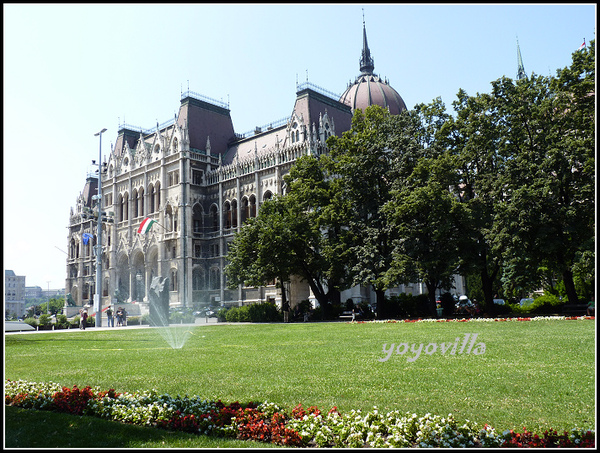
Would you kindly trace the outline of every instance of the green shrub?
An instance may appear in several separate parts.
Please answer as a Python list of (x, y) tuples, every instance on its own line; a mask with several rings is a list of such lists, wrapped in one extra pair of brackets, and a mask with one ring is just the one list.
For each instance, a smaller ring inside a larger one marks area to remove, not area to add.
[(239, 307), (231, 307), (227, 309), (219, 310), (218, 317), (220, 321), (223, 317), (224, 322), (277, 322), (282, 320), (282, 315), (274, 303), (270, 302), (266, 302), (264, 303), (252, 304)]
[(505, 315), (509, 314), (514, 311), (512, 305), (508, 303), (504, 302), (506, 303), (503, 305), (495, 304), (494, 307), (494, 315), (498, 316), (499, 315)]
[(522, 306), (518, 303), (508, 304), (514, 314), (547, 314), (560, 313), (564, 304), (557, 296), (550, 294), (545, 294), (545, 295), (535, 298), (531, 304)]
[[(277, 322), (282, 320), (282, 315), (275, 304), (272, 302), (264, 302), (266, 303), (255, 304), (249, 305), (249, 313), (251, 322)], [(306, 301), (309, 305), (310, 308), (310, 302)], [(308, 311), (305, 306), (306, 311)]]
[(134, 316), (127, 318), (127, 325), (140, 325), (141, 320), (140, 317)]
[(240, 307), (231, 307), (228, 311), (225, 316), (227, 322), (250, 322), (250, 313), (249, 306), (244, 306)]
[(24, 322), (29, 325), (33, 327), (37, 327), (38, 326), (37, 319), (33, 317), (28, 317), (24, 319)]
[(428, 315), (428, 296), (425, 294), (414, 296), (411, 294), (400, 293), (399, 295), (390, 297), (386, 302), (386, 311), (382, 316), (386, 318), (394, 318), (401, 319), (422, 317)]
[(544, 314), (558, 313), (562, 311), (562, 306), (565, 304), (556, 295), (546, 294), (535, 299), (533, 303), (528, 307), (530, 309), (529, 313)]
[(38, 325), (43, 328), (46, 328), (51, 326), (52, 322), (51, 316), (48, 314), (41, 314), (38, 319)]
[(449, 317), (454, 313), (456, 301), (455, 300), (451, 293), (447, 292), (440, 296), (440, 300), (442, 308), (442, 317)]
[(229, 310), (229, 308), (221, 308), (217, 313), (217, 318), (219, 322), (226, 322), (226, 314)]
[(59, 329), (67, 329), (69, 326), (69, 322), (66, 315), (62, 314), (58, 314), (57, 317), (56, 328)]
[[(310, 312), (312, 305), (310, 301), (308, 300), (302, 300), (298, 305), (298, 309), (300, 313), (303, 313)], [(272, 306), (276, 308), (274, 304), (272, 303), (270, 304), (274, 305)], [(265, 304), (260, 304), (263, 305)]]

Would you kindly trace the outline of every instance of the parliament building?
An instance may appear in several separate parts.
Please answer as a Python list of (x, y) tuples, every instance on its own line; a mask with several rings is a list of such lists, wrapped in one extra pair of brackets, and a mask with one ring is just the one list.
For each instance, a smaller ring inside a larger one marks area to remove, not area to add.
[[(226, 306), (248, 304), (270, 300), (280, 302), (281, 296), (276, 286), (227, 288), (224, 272), (228, 245), (246, 220), (257, 215), (263, 202), (276, 194), (286, 193), (283, 178), (298, 157), (305, 155), (319, 155), (327, 152), (326, 139), (332, 135), (339, 135), (350, 129), (353, 112), (377, 103), (396, 115), (407, 108), (403, 99), (387, 80), (374, 73), (374, 64), (367, 42), (366, 30), (363, 23), (363, 45), (358, 75), (340, 97), (307, 82), (297, 86), (295, 103), (289, 117), (245, 134), (235, 133), (228, 105), (188, 91), (182, 94), (178, 114), (170, 121), (148, 131), (122, 124), (109, 155), (100, 165), (102, 206), (105, 220), (102, 224), (102, 307), (119, 302), (148, 302), (147, 290), (155, 276), (169, 277), (171, 306)], [(98, 174), (90, 176), (70, 213), (69, 224), (66, 290), (78, 306), (92, 303), (95, 291), (96, 261), (95, 253)], [(307, 282), (292, 280), (288, 296), (292, 307), (303, 300), (314, 300)], [(342, 301), (376, 301), (369, 288), (355, 287), (342, 293)], [(390, 293), (424, 293), (424, 284), (401, 285)], [(156, 221), (148, 233), (137, 233), (141, 223), (146, 217)], [(456, 283), (458, 294), (464, 294), (460, 277)]]

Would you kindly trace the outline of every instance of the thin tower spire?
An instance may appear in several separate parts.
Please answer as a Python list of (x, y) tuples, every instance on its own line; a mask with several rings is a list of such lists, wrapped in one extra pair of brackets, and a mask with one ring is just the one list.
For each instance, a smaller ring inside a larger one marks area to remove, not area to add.
[(373, 59), (370, 54), (370, 52), (367, 41), (366, 29), (364, 17), (364, 8), (363, 11), (363, 46), (361, 58), (360, 63), (360, 69), (361, 73), (366, 74), (372, 74), (374, 69), (374, 63)]
[(524, 67), (522, 59), (519, 45), (518, 38), (517, 39), (517, 51), (518, 63), (517, 76), (517, 80), (520, 80), (527, 77)]

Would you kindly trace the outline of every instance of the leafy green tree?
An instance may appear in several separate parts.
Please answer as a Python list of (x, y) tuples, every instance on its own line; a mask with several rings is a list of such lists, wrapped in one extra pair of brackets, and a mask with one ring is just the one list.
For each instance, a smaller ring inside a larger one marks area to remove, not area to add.
[(398, 115), (393, 115), (377, 105), (355, 111), (352, 121), (352, 127), (340, 137), (334, 136), (328, 139), (332, 166), (330, 172), (335, 176), (333, 183), (340, 200), (338, 205), (343, 207), (351, 242), (349, 247), (352, 281), (355, 285), (371, 286), (376, 294), (378, 317), (385, 316), (385, 290), (393, 285), (387, 273), (392, 264), (392, 253), (398, 232), (382, 210), (384, 205), (390, 200), (392, 187), (400, 180), (407, 178), (423, 153), (423, 149), (418, 140), (420, 131), (418, 116), (406, 111)]
[(48, 313), (48, 305), (49, 307), (49, 311), (51, 315), (56, 315), (62, 312), (64, 305), (64, 297), (52, 297), (49, 301), (44, 303), (40, 305), (40, 313)]
[[(416, 160), (416, 164), (403, 165), (401, 161), (392, 162), (392, 168), (399, 163), (401, 168), (391, 172), (402, 176), (393, 179), (392, 199), (385, 204), (384, 211), (390, 216), (388, 220), (398, 233), (393, 254), (393, 262), (388, 273), (390, 285), (395, 281), (421, 280), (426, 284), (428, 291), (428, 312), (435, 314), (437, 289), (453, 287), (454, 274), (458, 271), (461, 234), (463, 219), (463, 208), (452, 191), (456, 184), (456, 174), (453, 170), (453, 162), (451, 156), (445, 151), (448, 147), (445, 126), (450, 118), (441, 99), (437, 98), (429, 104), (416, 105), (413, 113), (419, 120), (416, 130), (418, 143), (413, 149), (412, 157)], [(413, 171), (406, 177), (406, 171)]]
[(503, 173), (506, 159), (500, 152), (500, 144), (502, 140), (501, 130), (494, 112), (494, 98), (487, 93), (470, 96), (463, 90), (459, 90), (456, 101), (452, 103), (456, 114), (444, 124), (442, 133), (445, 137), (449, 152), (453, 157), (453, 167), (456, 174), (454, 190), (464, 209), (463, 223), (460, 229), (461, 251), (460, 273), (465, 276), (475, 274), (479, 276), (487, 313), (494, 314), (493, 296), (499, 289), (494, 287), (501, 270), (502, 256), (502, 249), (495, 246), (494, 236), (492, 230), (500, 204), (503, 200), (502, 185), (497, 184), (498, 176)]
[(327, 170), (331, 165), (327, 156), (303, 156), (298, 159), (285, 177), (287, 188), (286, 201), (292, 206), (296, 216), (304, 217), (312, 232), (304, 243), (307, 250), (302, 254), (307, 260), (302, 266), (301, 274), (309, 283), (314, 294), (325, 312), (329, 303), (340, 304), (340, 292), (350, 286), (349, 269), (348, 263), (349, 257), (348, 245), (349, 241), (349, 232), (346, 227), (345, 216), (346, 211), (335, 188), (334, 178)]
[(458, 272), (461, 240), (461, 227), (464, 223), (464, 207), (449, 189), (448, 179), (452, 174), (447, 165), (449, 159), (442, 157), (429, 159), (422, 158), (407, 183), (393, 193), (393, 198), (386, 206), (394, 225), (397, 229), (399, 237), (393, 253), (393, 262), (388, 273), (391, 282), (404, 280), (408, 277), (413, 276), (423, 281), (426, 285), (428, 292), (428, 309), (431, 314), (435, 314), (437, 289), (452, 288), (454, 275)]
[(574, 53), (572, 66), (558, 72), (557, 79), (534, 76), (514, 83), (509, 79), (504, 78), (492, 83), (496, 111), (504, 130), (501, 152), (510, 158), (506, 160), (506, 170), (499, 180), (505, 197), (497, 224), (494, 232), (505, 257), (505, 286), (522, 287), (541, 282), (540, 268), (552, 268), (562, 277), (568, 299), (572, 303), (577, 303), (578, 299), (573, 273), (594, 251), (595, 168), (595, 153), (594, 133), (595, 129), (594, 90), (595, 71), (594, 46), (593, 41), (587, 51)]
[(287, 303), (285, 284), (290, 281), (292, 275), (299, 275), (306, 278), (318, 297), (323, 297), (315, 283), (316, 279), (312, 273), (316, 267), (314, 261), (317, 257), (312, 245), (318, 242), (319, 231), (311, 225), (301, 211), (290, 204), (286, 197), (275, 197), (262, 205), (257, 217), (249, 219), (236, 235), (230, 245), (227, 257), (228, 261), (225, 271), (228, 287), (233, 288), (240, 284), (254, 287), (263, 286), (274, 280), (278, 281), (282, 291), (282, 303), (285, 307)]

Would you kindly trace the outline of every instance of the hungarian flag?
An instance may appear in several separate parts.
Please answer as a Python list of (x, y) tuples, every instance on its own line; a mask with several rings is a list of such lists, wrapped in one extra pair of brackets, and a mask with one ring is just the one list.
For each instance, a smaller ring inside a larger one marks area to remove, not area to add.
[(145, 218), (141, 224), (137, 232), (140, 233), (144, 233), (144, 234), (149, 232), (152, 226), (156, 221), (149, 218)]
[(585, 40), (585, 38), (583, 44), (576, 50), (580, 50), (584, 48), (585, 48), (586, 45)]

